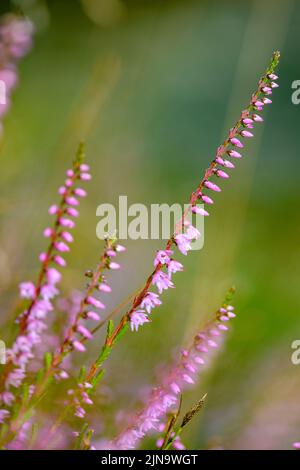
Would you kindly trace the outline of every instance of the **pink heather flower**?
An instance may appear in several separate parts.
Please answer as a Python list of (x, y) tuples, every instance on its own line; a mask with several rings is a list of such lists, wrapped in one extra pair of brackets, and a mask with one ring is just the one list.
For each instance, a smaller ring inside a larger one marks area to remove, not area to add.
[(41, 262), (45, 262), (47, 259), (48, 258), (46, 253), (44, 252), (42, 252), (41, 254), (40, 252), (39, 259)]
[(74, 194), (79, 197), (86, 197), (87, 193), (84, 189), (80, 188), (75, 188), (74, 190)]
[(235, 158), (240, 158), (243, 156), (240, 153), (234, 150), (231, 150), (227, 152), (230, 157)]
[(61, 281), (61, 273), (54, 268), (48, 268), (47, 273), (46, 272), (47, 279), (49, 284), (53, 284), (54, 285)]
[(249, 118), (244, 118), (242, 121), (243, 124), (247, 126), (248, 125), (252, 125), (253, 123), (253, 119)]
[(266, 86), (262, 88), (262, 91), (266, 94), (268, 95), (272, 94), (272, 89), (273, 88), (269, 87)]
[(203, 358), (199, 356), (195, 356), (194, 359), (195, 363), (199, 364), (200, 365), (204, 365), (205, 363), (204, 359)]
[(8, 410), (2, 409), (0, 409), (0, 423), (3, 424), (5, 420), (9, 415), (10, 414)]
[(36, 293), (36, 289), (35, 285), (31, 282), (23, 282), (19, 284), (20, 296), (20, 297), (28, 299), (32, 299), (34, 298)]
[(75, 227), (75, 223), (71, 220), (70, 219), (61, 217), (59, 220), (59, 224), (64, 227), (69, 228), (71, 229)]
[(77, 206), (79, 205), (79, 201), (74, 197), (71, 196), (66, 198), (66, 203), (71, 206)]
[(20, 368), (16, 368), (9, 373), (5, 383), (6, 389), (7, 389), (11, 386), (18, 388), (22, 382), (25, 376), (25, 372), (24, 370)]
[(66, 265), (66, 261), (59, 255), (55, 255), (53, 259), (56, 264), (62, 267), (65, 267)]
[(117, 270), (120, 269), (120, 265), (119, 264), (115, 262), (112, 262), (109, 264), (109, 268), (113, 270)]
[(77, 331), (84, 337), (88, 339), (92, 339), (93, 335), (92, 334), (87, 328), (82, 325), (78, 325), (77, 327)]
[(220, 321), (225, 322), (229, 321), (229, 319), (227, 315), (223, 315), (220, 317)]
[(71, 179), (69, 178), (65, 180), (65, 185), (68, 189), (69, 188), (74, 184), (74, 181)]
[(228, 327), (227, 326), (223, 324), (219, 324), (218, 327), (221, 331), (227, 331), (228, 329)]
[(67, 190), (64, 186), (61, 186), (58, 190), (58, 194), (62, 196), (66, 194)]
[(139, 327), (140, 326), (141, 326), (145, 323), (149, 322), (148, 316), (146, 315), (144, 310), (137, 310), (133, 312), (130, 317), (130, 322), (131, 330), (134, 331), (138, 331)]
[(99, 291), (107, 293), (109, 293), (113, 290), (111, 288), (108, 284), (104, 283), (100, 283), (98, 287)]
[(203, 216), (208, 216), (209, 214), (204, 208), (196, 206), (193, 206), (192, 208), (192, 212)]
[(232, 144), (233, 145), (237, 147), (242, 148), (245, 146), (243, 144), (238, 138), (234, 137), (230, 139), (230, 141)]
[(80, 171), (83, 172), (88, 172), (90, 169), (89, 165), (84, 163), (80, 165)]
[(176, 243), (178, 248), (182, 254), (187, 255), (187, 252), (191, 250), (192, 249), (191, 245), (191, 241), (187, 236), (186, 234), (179, 234), (175, 236), (175, 241)]
[(60, 236), (68, 243), (72, 243), (74, 240), (73, 236), (68, 232), (65, 231), (61, 232)]
[(5, 391), (0, 395), (0, 402), (1, 402), (7, 406), (11, 406), (15, 399), (15, 397), (11, 392)]
[(270, 74), (268, 74), (268, 78), (271, 80), (277, 80), (278, 78), (278, 76), (276, 74), (272, 73)]
[(229, 177), (229, 175), (225, 172), (221, 170), (217, 169), (219, 170), (216, 170), (216, 175), (221, 178), (226, 179), (230, 178)]
[(252, 116), (254, 121), (259, 122), (263, 122), (263, 118), (259, 115), (257, 114), (253, 114)]
[(74, 342), (73, 340), (73, 346), (77, 351), (81, 352), (85, 352), (86, 349), (84, 345), (79, 341), (75, 340)]
[(99, 300), (91, 296), (89, 296), (86, 301), (86, 303), (100, 309), (105, 309), (105, 305)]
[(47, 313), (53, 310), (53, 307), (49, 300), (43, 299), (39, 299), (41, 300), (36, 301), (32, 308), (31, 313), (33, 317), (38, 319), (42, 319), (45, 317)]
[(48, 227), (48, 228), (45, 229), (43, 233), (44, 237), (47, 238), (51, 237), (53, 233), (53, 230), (52, 229)]
[(74, 175), (74, 171), (72, 169), (68, 169), (66, 172), (66, 176), (69, 178), (72, 178)]
[(82, 417), (83, 419), (86, 413), (85, 410), (81, 407), (79, 407), (76, 409), (75, 416), (76, 416), (82, 419)]
[(195, 382), (193, 378), (189, 375), (187, 374), (183, 374), (182, 378), (186, 383), (190, 384), (194, 384)]
[(210, 204), (210, 205), (214, 203), (214, 201), (208, 196), (204, 194), (201, 194), (200, 196), (204, 203), (209, 204)]
[(67, 245), (63, 242), (56, 242), (54, 245), (55, 249), (60, 252), (69, 252), (70, 250), (69, 246)]
[(205, 181), (204, 186), (205, 184), (205, 187), (216, 192), (220, 192), (221, 190), (221, 188), (217, 185), (209, 181)]
[(68, 207), (66, 210), (66, 214), (67, 214), (72, 217), (78, 217), (79, 215), (79, 214), (78, 210), (72, 207)]
[(146, 310), (148, 314), (150, 314), (152, 309), (161, 305), (162, 303), (160, 299), (159, 298), (158, 294), (152, 292), (148, 292), (141, 302), (141, 308)]
[(92, 311), (88, 311), (86, 314), (87, 318), (97, 321), (99, 321), (101, 318), (96, 312)]
[(198, 239), (200, 237), (200, 233), (192, 224), (188, 224), (188, 228), (186, 229), (185, 236), (190, 240)]
[(234, 169), (235, 167), (235, 165), (231, 162), (228, 160), (224, 160), (224, 167), (231, 169)]
[(294, 442), (293, 445), (294, 448), (298, 450), (300, 450), (300, 442)]
[(174, 273), (181, 271), (183, 271), (183, 265), (177, 261), (173, 259), (169, 262), (168, 267), (168, 275), (170, 279), (172, 277), (170, 276)]
[(271, 104), (272, 102), (272, 100), (266, 97), (265, 97), (261, 100), (265, 103), (263, 104)]
[(264, 105), (263, 101), (260, 101), (258, 100), (254, 102), (254, 106), (258, 109), (262, 109)]
[(185, 450), (186, 448), (182, 442), (181, 441), (179, 436), (177, 436), (174, 440), (172, 444), (173, 448), (176, 450)]
[(270, 86), (272, 87), (270, 88), (277, 88), (280, 86), (275, 82), (271, 82)]
[(242, 130), (240, 134), (244, 137), (246, 138), (250, 138), (254, 136), (253, 135), (250, 131)]
[(52, 215), (56, 214), (58, 210), (58, 206), (56, 205), (51, 205), (48, 211), (49, 214)]
[(46, 300), (48, 300), (54, 298), (59, 292), (53, 284), (46, 284), (42, 286), (41, 291), (41, 296)]
[(115, 257), (116, 256), (116, 252), (115, 251), (111, 249), (112, 250), (107, 250), (106, 252), (107, 256), (111, 257)]
[(173, 382), (170, 385), (170, 387), (173, 393), (174, 392), (176, 394), (180, 394), (181, 392), (181, 388), (179, 387), (177, 383)]
[(80, 175), (80, 179), (86, 181), (90, 180), (91, 179), (91, 175), (88, 173), (83, 173)]
[(175, 287), (173, 283), (169, 278), (167, 274), (161, 271), (159, 271), (153, 275), (152, 284), (156, 286), (158, 290), (159, 294), (160, 294), (164, 291), (162, 290), (166, 290), (169, 288), (173, 288)]
[(161, 265), (168, 264), (170, 261), (170, 257), (173, 253), (173, 251), (169, 250), (159, 250), (158, 252), (157, 250), (156, 256), (154, 260), (154, 264), (155, 268), (158, 264), (163, 264)]
[(125, 252), (126, 250), (126, 249), (123, 245), (117, 244), (115, 248), (117, 252)]

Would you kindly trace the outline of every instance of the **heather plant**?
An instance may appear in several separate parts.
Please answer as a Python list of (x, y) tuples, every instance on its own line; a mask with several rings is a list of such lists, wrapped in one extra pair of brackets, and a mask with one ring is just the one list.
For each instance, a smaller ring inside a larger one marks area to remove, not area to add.
[[(32, 40), (34, 29), (32, 22), (28, 18), (23, 18), (8, 14), (1, 19), (0, 26), (0, 83), (1, 87), (0, 112), (0, 121), (10, 108), (11, 94), (18, 82), (18, 74), (17, 65), (19, 60), (28, 53), (32, 45)], [(0, 136), (2, 135), (3, 131), (2, 121), (0, 124)]]
[[(39, 352), (44, 345), (61, 294), (58, 289), (62, 277), (61, 270), (66, 264), (64, 254), (69, 252), (73, 239), (71, 232), (79, 215), (79, 200), (87, 195), (82, 185), (91, 179), (90, 169), (85, 160), (84, 145), (80, 144), (71, 168), (67, 170), (65, 181), (58, 191), (60, 200), (49, 208), (49, 214), (54, 217), (53, 223), (44, 230), (44, 237), (49, 240), (48, 248), (40, 254), (40, 270), (36, 281), (20, 282), (20, 297), (27, 304), (16, 320), (18, 331), (12, 344), (7, 350), (7, 360), (0, 377), (0, 447), (5, 448), (39, 448), (47, 437), (47, 445), (53, 449), (72, 445), (78, 449), (108, 448), (125, 449), (137, 448), (149, 434), (163, 434), (157, 441), (157, 447), (164, 449), (184, 449), (180, 436), (182, 431), (203, 406), (204, 398), (184, 414), (181, 424), (177, 427), (182, 393), (188, 387), (194, 385), (201, 368), (209, 362), (212, 351), (220, 345), (229, 320), (235, 316), (234, 309), (227, 298), (211, 321), (198, 331), (191, 345), (182, 351), (179, 361), (169, 370), (165, 370), (158, 386), (154, 388), (143, 410), (134, 415), (126, 428), (113, 438), (95, 429), (91, 419), (94, 413), (94, 395), (105, 373), (105, 364), (120, 339), (125, 339), (126, 331), (138, 332), (143, 325), (151, 323), (154, 318), (152, 312), (162, 304), (162, 295), (164, 291), (175, 287), (174, 275), (185, 268), (176, 258), (177, 251), (186, 256), (192, 248), (192, 241), (202, 236), (187, 216), (208, 217), (207, 207), (214, 203), (211, 194), (222, 192), (216, 181), (228, 180), (230, 170), (234, 169), (234, 162), (242, 157), (240, 152), (246, 140), (253, 137), (254, 125), (264, 120), (260, 113), (271, 100), (272, 90), (278, 86), (275, 71), (279, 61), (279, 52), (275, 52), (266, 71), (259, 81), (257, 89), (252, 95), (249, 103), (216, 152), (214, 159), (205, 171), (202, 179), (191, 195), (188, 206), (165, 247), (157, 251), (153, 263), (154, 267), (141, 289), (115, 311), (102, 317), (105, 306), (103, 296), (112, 292), (107, 277), (108, 272), (120, 269), (119, 257), (125, 249), (113, 235), (105, 240), (102, 254), (97, 256), (94, 270), (86, 271), (87, 287), (69, 311), (69, 323), (63, 332), (50, 331), (51, 337), (56, 336), (41, 360)], [(5, 28), (0, 33), (0, 37), (8, 37), (8, 49), (0, 63), (10, 68), (10, 54), (18, 59), (27, 51), (31, 43), (31, 29), (26, 21), (17, 35)], [(38, 415), (43, 413), (42, 405), (55, 387), (62, 392), (62, 410), (46, 420), (44, 427), (39, 424)], [(86, 343), (94, 340), (95, 333), (102, 327), (106, 327), (106, 334), (103, 346), (98, 351), (98, 356), (89, 362), (86, 358)], [(71, 360), (74, 351), (81, 354), (81, 367), (77, 371)], [(124, 304), (129, 306), (115, 326), (112, 317), (117, 314)], [(70, 414), (76, 417), (75, 427), (68, 424)], [(55, 442), (58, 430), (63, 437), (61, 441)], [(15, 42), (11, 47), (12, 37)]]

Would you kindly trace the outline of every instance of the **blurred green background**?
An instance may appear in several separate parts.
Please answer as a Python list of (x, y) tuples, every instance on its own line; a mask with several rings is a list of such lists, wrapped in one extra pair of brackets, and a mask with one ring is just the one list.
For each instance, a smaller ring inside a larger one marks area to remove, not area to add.
[[(8, 338), (6, 321), (15, 304), (17, 286), (20, 280), (35, 279), (38, 267), (38, 254), (46, 245), (40, 233), (49, 222), (47, 208), (56, 198), (56, 188), (62, 182), (79, 140), (84, 139), (93, 176), (87, 200), (83, 202), (73, 250), (69, 256), (63, 283), (65, 292), (84, 287), (83, 271), (95, 265), (102, 244), (96, 237), (96, 207), (103, 202), (117, 204), (119, 194), (127, 195), (129, 203), (186, 203), (219, 145), (247, 102), (273, 51), (279, 49), (282, 55), (279, 71), (280, 87), (273, 95), (273, 103), (264, 114), (265, 123), (255, 131), (256, 137), (248, 145), (230, 181), (225, 181), (205, 226), (205, 243), (203, 251), (193, 252), (184, 260), (185, 272), (176, 275), (176, 289), (163, 295), (164, 305), (153, 314), (153, 322), (134, 334), (127, 334), (111, 358), (105, 384), (109, 391), (109, 403), (105, 408), (107, 415), (136, 409), (143, 387), (155, 382), (155, 371), (161, 363), (169, 360), (178, 346), (187, 342), (197, 327), (217, 309), (228, 287), (235, 283), (237, 292), (234, 300), (238, 314), (228, 341), (208, 373), (202, 375), (199, 386), (184, 396), (185, 409), (208, 391), (206, 408), (182, 438), (189, 448), (207, 448), (220, 445), (225, 448), (290, 448), (292, 442), (300, 438), (300, 368), (291, 364), (291, 342), (300, 338), (299, 166), (298, 156), (300, 107), (291, 103), (292, 81), (300, 79), (299, 56), (299, 2), (290, 0), (214, 1), (51, 0), (47, 2), (30, 0), (7, 2), (1, 0), (0, 13), (18, 5), (35, 21), (37, 29), (33, 50), (20, 64), (20, 84), (13, 96), (12, 108), (5, 120), (5, 133), (0, 155), (1, 211), (0, 273), (1, 291), (1, 337)], [(153, 254), (164, 242), (139, 240), (126, 243), (128, 250), (121, 260), (122, 270), (110, 277), (115, 293), (108, 302), (108, 311), (140, 286), (152, 268)], [(101, 347), (101, 333), (94, 344), (91, 356)], [(95, 420), (101, 419), (101, 409), (95, 411)]]

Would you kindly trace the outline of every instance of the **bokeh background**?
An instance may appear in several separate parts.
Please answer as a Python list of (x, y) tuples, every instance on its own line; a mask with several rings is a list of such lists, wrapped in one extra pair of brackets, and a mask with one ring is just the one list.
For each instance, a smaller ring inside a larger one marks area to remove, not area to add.
[[(20, 84), (13, 97), (12, 107), (4, 122), (5, 130), (0, 153), (1, 217), (0, 240), (1, 338), (10, 341), (11, 329), (8, 325), (15, 315), (18, 282), (36, 278), (38, 267), (38, 254), (45, 246), (41, 231), (49, 222), (47, 208), (56, 198), (56, 188), (62, 181), (79, 141), (84, 139), (93, 176), (75, 233), (76, 239), (64, 274), (63, 288), (65, 295), (84, 286), (83, 271), (95, 265), (103, 243), (96, 238), (96, 207), (103, 202), (117, 204), (119, 194), (127, 195), (129, 203), (185, 203), (222, 140), (249, 99), (274, 50), (281, 50), (280, 87), (274, 94), (274, 102), (265, 114), (265, 123), (255, 131), (256, 137), (249, 144), (230, 181), (225, 181), (205, 227), (205, 244), (203, 250), (191, 253), (184, 261), (185, 272), (176, 275), (176, 289), (163, 295), (164, 305), (153, 315), (153, 323), (142, 328), (138, 334), (127, 334), (108, 362), (108, 371), (103, 388), (106, 399), (93, 410), (95, 421), (103, 423), (104, 434), (114, 433), (113, 419), (138, 408), (145, 387), (155, 383), (156, 370), (171, 358), (180, 345), (188, 343), (196, 328), (218, 308), (228, 287), (234, 284), (237, 290), (234, 301), (238, 314), (228, 340), (209, 371), (202, 375), (199, 386), (185, 394), (184, 409), (208, 392), (206, 407), (182, 437), (188, 448), (287, 449), (300, 437), (300, 368), (291, 363), (291, 341), (300, 339), (299, 156), (299, 125), (300, 107), (291, 102), (292, 82), (300, 78), (299, 55), (300, 2), (289, 0), (216, 1), (176, 0), (169, 1), (97, 0), (1, 1), (0, 13), (20, 6), (36, 23), (34, 49), (20, 64)], [(127, 252), (121, 261), (123, 269), (110, 278), (115, 293), (108, 302), (108, 312), (139, 287), (152, 268), (153, 253), (164, 244), (160, 241), (126, 241)], [(100, 348), (102, 335), (100, 331), (89, 353), (91, 359)], [(54, 393), (48, 406), (55, 405), (58, 398)]]

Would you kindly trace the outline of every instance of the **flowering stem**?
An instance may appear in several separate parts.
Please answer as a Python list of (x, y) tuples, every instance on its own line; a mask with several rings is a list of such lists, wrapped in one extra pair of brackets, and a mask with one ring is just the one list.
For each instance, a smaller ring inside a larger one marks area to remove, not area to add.
[[(165, 250), (169, 250), (176, 243), (175, 238), (181, 231), (188, 214), (191, 209), (203, 195), (203, 192), (205, 185), (214, 174), (219, 161), (227, 153), (227, 149), (232, 145), (232, 141), (242, 128), (243, 130), (245, 121), (257, 107), (257, 103), (263, 91), (262, 90), (270, 81), (269, 75), (272, 75), (279, 62), (280, 53), (277, 50), (273, 55), (270, 64), (265, 73), (259, 81), (257, 91), (253, 93), (249, 104), (247, 108), (241, 112), (240, 116), (233, 128), (229, 132), (227, 137), (221, 146), (218, 147), (216, 152), (215, 159), (211, 162), (210, 166), (206, 169), (203, 177), (195, 191), (191, 195), (189, 203), (181, 219), (176, 225), (175, 231), (172, 237), (167, 242)], [(162, 268), (162, 264), (158, 263), (154, 270), (147, 279), (144, 286), (137, 295), (134, 300), (131, 307), (128, 311), (121, 319), (119, 323), (111, 335), (106, 341), (106, 346), (111, 348), (116, 339), (123, 330), (125, 326), (130, 320), (132, 314), (141, 304), (148, 292), (150, 286), (155, 275)]]

